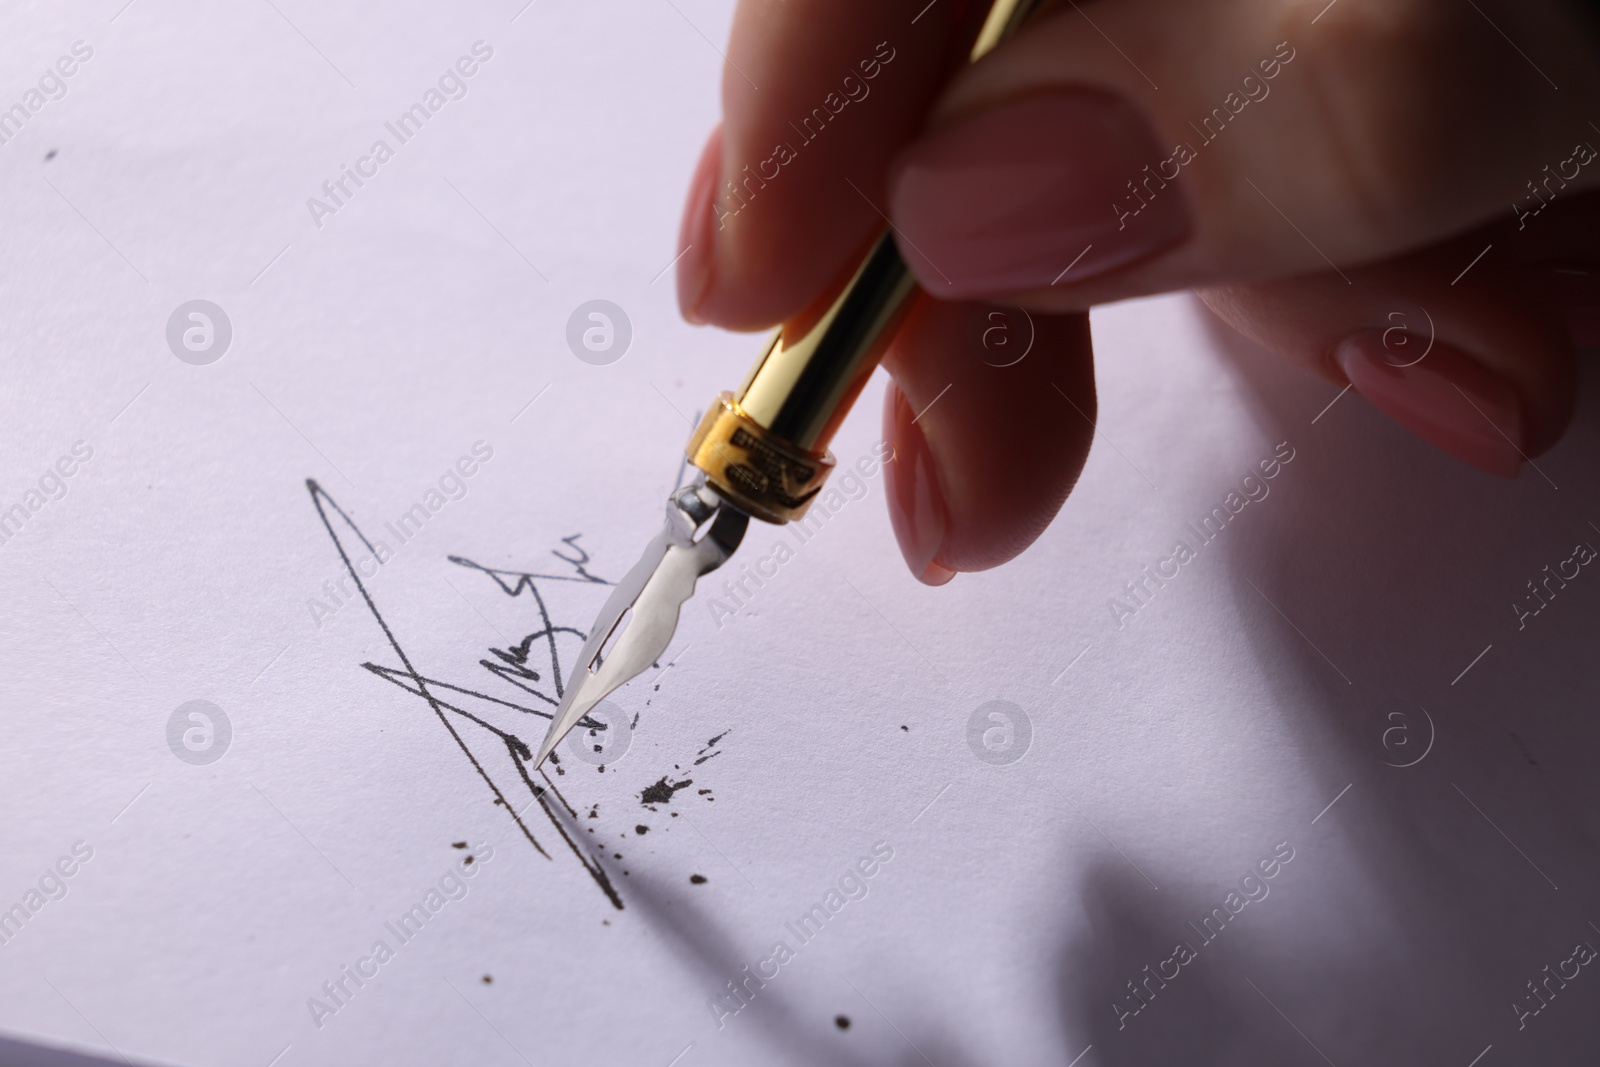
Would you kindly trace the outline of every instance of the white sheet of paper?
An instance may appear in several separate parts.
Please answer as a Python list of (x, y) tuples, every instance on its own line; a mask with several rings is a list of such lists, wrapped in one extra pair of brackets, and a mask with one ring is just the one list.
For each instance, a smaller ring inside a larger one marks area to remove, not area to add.
[[(1083, 480), (1053, 527), (1014, 565), (927, 590), (899, 562), (872, 461), (813, 539), (762, 526), (687, 612), (664, 663), (613, 699), (638, 727), (605, 770), (569, 755), (555, 784), (576, 815), (545, 811), (520, 777), (509, 736), (537, 745), (552, 687), (549, 628), (568, 664), (607, 587), (654, 534), (692, 416), (741, 373), (759, 341), (683, 325), (669, 277), (681, 193), (714, 110), (730, 4), (709, 1), (361, 6), (99, 0), (79, 11), (30, 5), (0, 14), (0, 107), (9, 107), (80, 40), (93, 53), (1, 150), (4, 406), (0, 510), (24, 509), (0, 552), (6, 735), (0, 747), (0, 1048), (8, 1063), (338, 1064), (375, 1063), (1285, 1064), (1570, 1062), (1595, 1043), (1600, 985), (1575, 945), (1600, 945), (1595, 703), (1600, 573), (1586, 566), (1520, 627), (1513, 606), (1582, 545), (1600, 545), (1593, 377), (1567, 440), (1514, 483), (1494, 482), (1421, 446), (1364, 404), (1263, 356), (1180, 296), (1096, 312), (1101, 424)], [(624, 308), (633, 337), (619, 362), (592, 367), (567, 349), (568, 316), (592, 298)], [(227, 352), (206, 366), (176, 359), (165, 332), (175, 308), (212, 300), (232, 324)], [(403, 145), (385, 131), (481, 41), (473, 76)], [(382, 138), (395, 153), (320, 220), (305, 205)], [(881, 385), (876, 382), (834, 446), (843, 464), (873, 455)], [(1190, 527), (1246, 489), (1255, 494), (1208, 544)], [(370, 606), (353, 590), (338, 545), (365, 574)], [(383, 546), (384, 563), (367, 562), (352, 527)], [(1151, 580), (1180, 541), (1196, 556)], [(1242, 482), (1276, 455), (1275, 478)]]

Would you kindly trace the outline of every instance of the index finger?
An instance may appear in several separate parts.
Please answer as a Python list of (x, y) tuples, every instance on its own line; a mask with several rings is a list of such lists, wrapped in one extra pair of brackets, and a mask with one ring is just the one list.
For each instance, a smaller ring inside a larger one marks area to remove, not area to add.
[(690, 189), (684, 218), (678, 279), (679, 304), (688, 319), (739, 329), (758, 329), (792, 318), (827, 289), (886, 224), (885, 176), (890, 159), (920, 130), (926, 113), (954, 67), (963, 64), (989, 7), (981, 0), (809, 0), (740, 0), (734, 19), (723, 82), (724, 124), (710, 137)]

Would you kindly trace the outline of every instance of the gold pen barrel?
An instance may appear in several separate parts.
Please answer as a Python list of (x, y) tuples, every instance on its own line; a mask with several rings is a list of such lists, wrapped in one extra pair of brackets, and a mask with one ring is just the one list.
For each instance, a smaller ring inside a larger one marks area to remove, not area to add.
[(734, 397), (747, 416), (802, 450), (823, 451), (881, 356), (883, 347), (916, 285), (886, 230), (831, 306), (812, 326), (791, 336), (790, 328), (779, 330)]
[[(709, 483), (729, 502), (756, 518), (779, 524), (803, 516), (835, 464), (827, 446), (883, 354), (883, 349), (906, 308), (916, 285), (887, 228), (822, 316), (780, 329), (736, 393), (721, 393), (690, 438), (686, 450), (690, 463), (705, 473)], [(970, 54), (974, 62), (1012, 33), (1039, 0), (996, 0)]]
[(736, 393), (722, 393), (707, 413), (686, 446), (690, 461), (726, 499), (755, 517), (780, 524), (802, 516), (834, 465), (827, 445), (882, 356), (882, 350), (916, 285), (886, 231), (827, 310), (810, 325), (784, 327), (775, 335)]

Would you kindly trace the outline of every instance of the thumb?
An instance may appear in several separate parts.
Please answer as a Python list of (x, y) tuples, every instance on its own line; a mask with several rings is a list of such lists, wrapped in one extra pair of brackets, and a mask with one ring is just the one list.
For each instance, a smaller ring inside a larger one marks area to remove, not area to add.
[(1065, 310), (1146, 293), (1303, 274), (1379, 260), (1517, 211), (1532, 211), (1557, 192), (1600, 186), (1600, 129), (1590, 125), (1584, 106), (1600, 88), (1600, 47), (1577, 5), (1557, 0), (1316, 0), (1131, 0), (1060, 7), (961, 75), (938, 102), (924, 134), (900, 152), (890, 174), (890, 208), (906, 259), (930, 294), (944, 298), (1007, 298), (1039, 310)]

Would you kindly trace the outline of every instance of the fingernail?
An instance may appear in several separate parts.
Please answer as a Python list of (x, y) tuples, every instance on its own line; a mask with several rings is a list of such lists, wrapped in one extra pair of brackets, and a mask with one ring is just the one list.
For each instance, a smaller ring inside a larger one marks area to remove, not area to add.
[(681, 257), (678, 261), (676, 274), (677, 294), (681, 315), (691, 323), (702, 324), (706, 321), (699, 310), (711, 285), (714, 259), (713, 207), (722, 160), (722, 128), (719, 123), (709, 136), (691, 180), (684, 214), (681, 222), (678, 246)]
[(989, 296), (1077, 281), (1142, 259), (1181, 240), (1190, 231), (1189, 213), (1174, 179), (1180, 171), (1172, 152), (1162, 151), (1145, 119), (1130, 103), (1101, 92), (1075, 90), (1035, 94), (960, 120), (923, 138), (896, 161), (891, 180), (891, 214), (904, 235), (906, 260), (929, 293), (943, 298)]
[(936, 586), (949, 582), (956, 572), (934, 561), (944, 541), (947, 525), (947, 515), (931, 450), (910, 404), (892, 379), (886, 391), (884, 419), (886, 434), (893, 448), (893, 460), (886, 465), (886, 489), (891, 522), (903, 555), (913, 575), (926, 584)]
[[(1335, 348), (1334, 359), (1354, 388), (1385, 413), (1418, 436), (1455, 457), (1489, 473), (1512, 479), (1518, 473), (1526, 446), (1521, 402), (1515, 388), (1466, 354), (1436, 340), (1429, 348), (1421, 337), (1411, 337), (1403, 347), (1385, 345), (1386, 331), (1368, 330), (1348, 337)], [(1420, 359), (1412, 354), (1426, 351)]]

